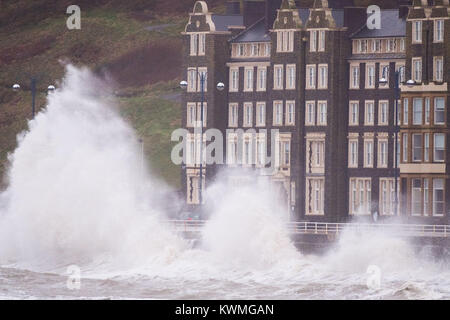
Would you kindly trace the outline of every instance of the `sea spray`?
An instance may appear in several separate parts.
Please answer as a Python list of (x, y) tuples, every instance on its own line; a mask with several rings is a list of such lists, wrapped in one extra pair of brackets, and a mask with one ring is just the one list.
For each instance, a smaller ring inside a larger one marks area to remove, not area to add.
[(278, 201), (273, 192), (270, 181), (264, 180), (258, 180), (256, 175), (244, 173), (238, 171), (240, 182), (234, 184), (229, 171), (223, 171), (207, 191), (207, 198), (210, 202), (208, 209), (212, 214), (203, 231), (202, 238), (204, 246), (212, 255), (221, 257), (224, 261), (249, 268), (270, 268), (277, 263), (298, 258), (299, 254), (291, 241), (287, 231), (288, 213), (287, 207)]
[(128, 263), (165, 256), (169, 258), (180, 248), (180, 241), (163, 229), (157, 220), (165, 218), (158, 209), (161, 200), (158, 193), (167, 187), (143, 171), (137, 139), (133, 131), (119, 115), (113, 104), (103, 98), (108, 93), (99, 89), (106, 87), (85, 68), (79, 69), (68, 64), (67, 72), (60, 89), (50, 95), (45, 109), (29, 122), (29, 130), (19, 136), (18, 147), (10, 157), (9, 186), (1, 198), (3, 211), (0, 220), (0, 261), (26, 262), (34, 264), (51, 265), (86, 262), (102, 257)]

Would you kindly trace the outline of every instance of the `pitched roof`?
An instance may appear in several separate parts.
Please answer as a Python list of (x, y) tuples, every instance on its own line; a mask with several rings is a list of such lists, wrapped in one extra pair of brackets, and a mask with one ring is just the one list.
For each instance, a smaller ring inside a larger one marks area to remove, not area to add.
[(270, 41), (270, 36), (266, 29), (265, 23), (265, 19), (263, 18), (258, 21), (253, 25), (248, 28), (244, 31), (239, 34), (233, 39), (231, 41), (232, 43), (251, 42), (266, 42)]
[(381, 10), (381, 19), (380, 23), (381, 25), (381, 29), (368, 29), (366, 23), (364, 26), (350, 37), (356, 39), (359, 38), (370, 38), (393, 37), (406, 37), (406, 23), (405, 19), (399, 18), (399, 9), (390, 9), (388, 10)]
[(214, 14), (216, 15), (212, 15), (212, 20), (216, 27), (216, 31), (228, 31), (228, 27), (231, 26), (242, 26), (244, 25), (243, 20), (243, 16), (241, 15), (218, 15)]

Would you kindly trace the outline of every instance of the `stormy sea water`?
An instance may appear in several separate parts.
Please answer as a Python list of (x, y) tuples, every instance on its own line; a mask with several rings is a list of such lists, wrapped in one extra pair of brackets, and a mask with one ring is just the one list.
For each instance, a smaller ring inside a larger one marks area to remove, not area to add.
[[(286, 218), (264, 181), (230, 186), (224, 178), (208, 188), (206, 196), (215, 199), (208, 208), (211, 216), (203, 230), (200, 244), (194, 247), (191, 242), (182, 238), (166, 223), (165, 200), (170, 189), (143, 168), (137, 137), (127, 123), (122, 119), (108, 95), (108, 89), (86, 69), (68, 65), (66, 76), (59, 89), (49, 96), (47, 107), (29, 123), (29, 130), (18, 137), (18, 148), (11, 154), (7, 188), (0, 196), (0, 299), (313, 299), (450, 299), (450, 268), (447, 259), (436, 257), (426, 250), (415, 251), (411, 244), (393, 234), (379, 233), (364, 234), (344, 232), (337, 243), (322, 255), (305, 254), (295, 249), (285, 229)], [(379, 286), (370, 285), (371, 272), (375, 266), (380, 277)], [(74, 269), (80, 276), (79, 286), (74, 286)]]

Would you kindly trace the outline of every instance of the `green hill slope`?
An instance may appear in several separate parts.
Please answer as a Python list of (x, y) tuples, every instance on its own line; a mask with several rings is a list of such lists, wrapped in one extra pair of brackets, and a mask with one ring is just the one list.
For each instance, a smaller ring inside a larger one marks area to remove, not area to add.
[[(81, 8), (81, 30), (68, 30), (66, 26), (66, 8), (72, 1), (58, 0), (21, 0), (17, 1), (3, 0), (0, 4), (0, 173), (4, 175), (7, 170), (7, 154), (16, 148), (16, 135), (27, 128), (27, 121), (31, 116), (30, 75), (38, 75), (37, 109), (45, 106), (45, 88), (50, 84), (55, 84), (63, 75), (64, 67), (61, 61), (70, 61), (74, 65), (87, 65), (99, 74), (113, 80), (121, 111), (143, 139), (149, 166), (173, 186), (179, 187), (179, 169), (170, 163), (170, 132), (181, 125), (181, 113), (177, 97), (180, 91), (176, 89), (181, 72), (181, 33), (187, 20), (187, 12), (192, 8), (194, 1), (130, 0), (126, 1), (110, 0), (82, 0), (76, 2)], [(21, 84), (23, 90), (14, 93), (10, 87), (15, 83)]]

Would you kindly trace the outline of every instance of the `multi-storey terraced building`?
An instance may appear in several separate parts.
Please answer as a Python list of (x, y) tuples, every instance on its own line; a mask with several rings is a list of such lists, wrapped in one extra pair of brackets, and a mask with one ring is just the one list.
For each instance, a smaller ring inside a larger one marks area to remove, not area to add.
[[(217, 127), (224, 135), (225, 164), (207, 165), (203, 171), (206, 188), (222, 166), (260, 171), (273, 164), (276, 170), (264, 173), (277, 187), (291, 220), (344, 221), (352, 217), (391, 217), (399, 215), (414, 221), (447, 223), (450, 215), (450, 153), (447, 147), (449, 135), (450, 27), (450, 8), (448, 0), (398, 0), (395, 9), (384, 9), (372, 16), (365, 7), (356, 7), (353, 0), (326, 1), (256, 0), (227, 2), (227, 13), (221, 15), (210, 12), (206, 2), (197, 0), (184, 33), (184, 58), (183, 73), (188, 83), (187, 91), (183, 96), (183, 124), (192, 133), (188, 138), (189, 160), (183, 168), (183, 184), (188, 206), (199, 207), (199, 176), (198, 145), (194, 133), (195, 121), (200, 119), (201, 86), (199, 76), (207, 73), (204, 96), (204, 113), (203, 130)], [(368, 17), (378, 19), (379, 29), (368, 23)], [(225, 82), (226, 90), (215, 90), (217, 82)]]

